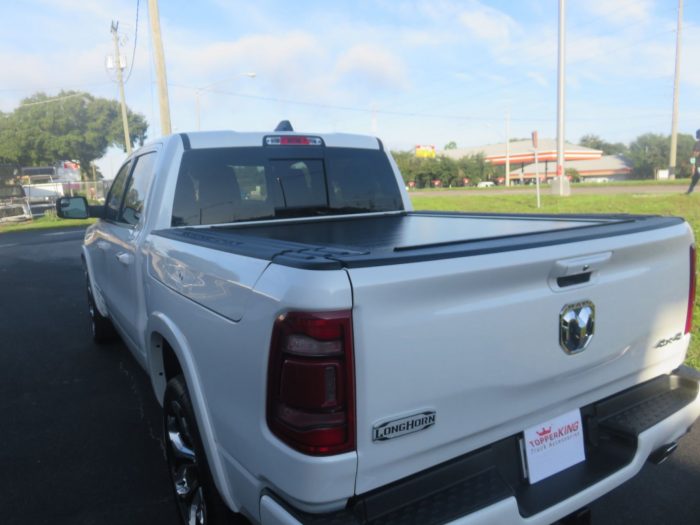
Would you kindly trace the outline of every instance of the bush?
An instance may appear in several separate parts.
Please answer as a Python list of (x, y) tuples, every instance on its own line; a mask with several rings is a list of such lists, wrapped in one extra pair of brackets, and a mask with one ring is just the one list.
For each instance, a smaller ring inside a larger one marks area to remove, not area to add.
[(53, 208), (47, 208), (44, 212), (44, 216), (46, 220), (51, 221), (55, 221), (59, 220), (55, 209)]

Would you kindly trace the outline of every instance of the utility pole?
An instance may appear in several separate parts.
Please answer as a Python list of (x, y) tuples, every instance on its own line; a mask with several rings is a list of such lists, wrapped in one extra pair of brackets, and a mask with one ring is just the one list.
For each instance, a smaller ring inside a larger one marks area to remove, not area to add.
[(123, 71), (119, 49), (118, 36), (118, 22), (112, 21), (111, 26), (111, 31), (113, 39), (114, 49), (114, 62), (117, 75), (117, 79), (119, 86), (122, 118), (125, 144), (127, 153), (130, 155), (132, 151), (128, 122), (123, 79)]
[(506, 116), (506, 147), (505, 170), (505, 185), (506, 187), (510, 186), (510, 113), (511, 112), (507, 111)]
[(159, 98), (159, 103), (161, 126), (161, 131), (163, 136), (171, 134), (171, 123), (166, 72), (164, 55), (159, 16), (158, 0), (149, 0), (149, 15), (154, 53), (154, 59), (156, 70)]
[(679, 93), (680, 66), (681, 46), (682, 21), (683, 7), (683, 0), (678, 0), (678, 15), (677, 24), (676, 47), (674, 83), (672, 121), (669, 167), (669, 175), (671, 179), (675, 178), (676, 161), (677, 151), (677, 135), (678, 115)]
[(570, 189), (564, 184), (565, 166), (565, 151), (564, 147), (565, 127), (565, 47), (566, 31), (565, 20), (566, 0), (559, 0), (559, 24), (558, 47), (558, 80), (557, 113), (557, 171), (556, 169), (557, 180), (552, 189), (554, 194), (561, 196), (570, 194)]

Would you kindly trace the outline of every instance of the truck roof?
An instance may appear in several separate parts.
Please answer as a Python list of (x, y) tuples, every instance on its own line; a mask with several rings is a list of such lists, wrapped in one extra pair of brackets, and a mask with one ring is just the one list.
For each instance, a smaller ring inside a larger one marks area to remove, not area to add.
[(326, 147), (337, 147), (381, 150), (384, 146), (378, 138), (366, 135), (339, 133), (298, 132), (276, 131), (240, 132), (229, 130), (220, 131), (201, 131), (178, 133), (165, 138), (165, 140), (182, 140), (185, 145), (186, 149), (198, 149), (232, 147), (254, 147), (263, 146), (265, 137), (277, 136), (320, 137)]

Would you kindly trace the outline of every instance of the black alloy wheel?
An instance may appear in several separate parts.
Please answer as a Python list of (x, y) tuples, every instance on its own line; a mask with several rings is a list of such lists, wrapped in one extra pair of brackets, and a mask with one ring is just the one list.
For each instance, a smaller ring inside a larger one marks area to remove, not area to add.
[(191, 402), (183, 376), (177, 376), (168, 382), (164, 398), (164, 437), (166, 448), (166, 454), (177, 506), (183, 525), (219, 525), (240, 523), (224, 504), (217, 490), (207, 463)]

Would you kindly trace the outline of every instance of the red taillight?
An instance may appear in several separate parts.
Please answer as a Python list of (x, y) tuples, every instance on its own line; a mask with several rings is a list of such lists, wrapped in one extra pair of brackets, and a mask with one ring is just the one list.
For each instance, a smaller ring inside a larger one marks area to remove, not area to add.
[(283, 135), (279, 136), (266, 136), (264, 142), (266, 146), (279, 146), (283, 145), (290, 146), (323, 146), (323, 141), (320, 137), (292, 135)]
[(691, 245), (690, 250), (690, 261), (689, 290), (687, 312), (685, 328), (685, 334), (690, 333), (692, 329), (693, 313), (695, 303), (696, 287), (696, 249), (695, 245)]
[(309, 145), (309, 140), (307, 137), (297, 136), (281, 136), (280, 139), (280, 145)]
[(312, 455), (329, 455), (355, 450), (354, 375), (351, 311), (338, 312), (311, 313), (291, 312), (279, 317), (273, 327), (268, 374), (267, 422), (272, 432), (289, 446), (301, 452)]

